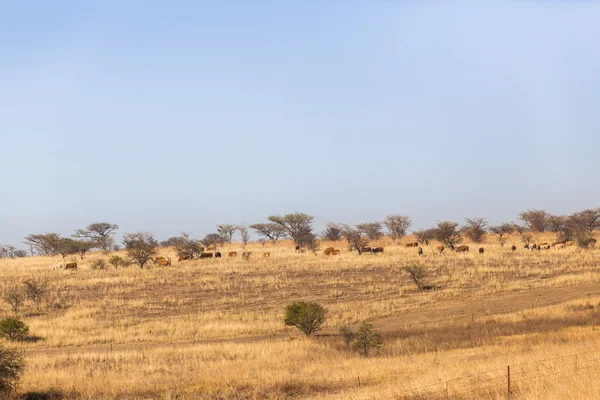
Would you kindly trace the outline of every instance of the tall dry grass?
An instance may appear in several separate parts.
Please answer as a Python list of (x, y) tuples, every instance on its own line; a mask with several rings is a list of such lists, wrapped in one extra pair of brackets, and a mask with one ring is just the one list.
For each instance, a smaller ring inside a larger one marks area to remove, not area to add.
[[(248, 261), (237, 258), (188, 261), (171, 267), (89, 269), (91, 262), (106, 255), (93, 253), (80, 263), (78, 273), (50, 270), (56, 259), (41, 257), (0, 261), (0, 294), (33, 277), (49, 280), (51, 291), (41, 311), (28, 304), (20, 315), (40, 340), (19, 344), (26, 350), (28, 366), (20, 391), (50, 391), (77, 398), (409, 398), (419, 394), (408, 389), (436, 385), (462, 376), (538, 358), (600, 349), (597, 329), (600, 280), (599, 251), (571, 248), (538, 252), (525, 251), (514, 236), (504, 248), (488, 239), (483, 256), (474, 251), (479, 245), (472, 244), (469, 254), (436, 255), (433, 246), (424, 247), (424, 255), (384, 238), (377, 245), (385, 246), (385, 254), (360, 256), (346, 251), (344, 243), (321, 243), (321, 247), (333, 246), (344, 250), (340, 256), (296, 254), (290, 242), (248, 246), (255, 255)], [(320, 302), (330, 311), (326, 327), (320, 336), (307, 339), (282, 323), (285, 304), (302, 299)], [(336, 334), (340, 325), (351, 325), (370, 320), (384, 335), (384, 350), (379, 356), (365, 359), (350, 352)], [(559, 399), (564, 392), (585, 398), (593, 379), (583, 374), (563, 380), (553, 379), (519, 387), (518, 397)], [(411, 262), (422, 262), (429, 270), (428, 282), (438, 290), (419, 292), (401, 267)], [(501, 398), (503, 390), (473, 387), (452, 389), (454, 398)], [(175, 257), (173, 249), (161, 249), (161, 255)], [(242, 251), (238, 243), (222, 250)], [(9, 315), (9, 307), (2, 303), (1, 314)], [(552, 241), (551, 236), (539, 236), (537, 241)], [(509, 250), (512, 243), (520, 247), (516, 253)], [(272, 254), (268, 259), (260, 257), (265, 250)]]

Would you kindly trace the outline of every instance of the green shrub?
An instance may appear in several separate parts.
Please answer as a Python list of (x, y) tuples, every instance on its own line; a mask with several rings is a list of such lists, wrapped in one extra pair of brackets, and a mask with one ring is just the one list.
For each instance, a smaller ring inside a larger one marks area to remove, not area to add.
[(342, 336), (344, 340), (346, 345), (350, 348), (351, 344), (354, 339), (356, 335), (351, 329), (345, 326), (342, 326), (339, 330), (339, 332)]
[(354, 336), (354, 341), (352, 345), (352, 349), (360, 354), (364, 356), (369, 356), (370, 351), (380, 351), (382, 347), (382, 338), (380, 333), (374, 328), (372, 324), (366, 323), (362, 323), (357, 332)]
[(316, 303), (312, 302), (297, 302), (287, 306), (285, 316), (285, 324), (289, 326), (295, 326), (307, 336), (309, 336), (318, 331), (321, 330), (326, 318), (327, 311), (323, 307)]
[(126, 267), (130, 264), (125, 259), (117, 255), (112, 255), (114, 256), (109, 257), (108, 262), (111, 265), (115, 268), (124, 267)]
[(424, 265), (417, 263), (413, 263), (403, 267), (403, 270), (407, 272), (417, 287), (418, 290), (423, 290), (425, 286), (427, 274), (427, 269)]
[(22, 340), (26, 337), (29, 332), (29, 327), (25, 323), (18, 319), (14, 318), (7, 318), (0, 321), (0, 336), (12, 341), (17, 340)]
[(99, 259), (94, 261), (93, 261), (91, 265), (90, 266), (91, 269), (96, 270), (103, 270), (107, 268), (107, 264), (105, 260), (101, 259)]
[(4, 347), (0, 342), (0, 398), (3, 394), (7, 394), (15, 390), (22, 374), (24, 370), (24, 357), (22, 352), (16, 349)]

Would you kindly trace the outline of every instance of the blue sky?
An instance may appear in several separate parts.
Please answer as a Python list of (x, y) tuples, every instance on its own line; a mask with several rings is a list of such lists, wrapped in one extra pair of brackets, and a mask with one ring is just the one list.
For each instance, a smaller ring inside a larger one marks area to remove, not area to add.
[(316, 215), (318, 229), (328, 221), (355, 223), (379, 220), (392, 213), (411, 215), (416, 227), (429, 227), (439, 220), (462, 220), (466, 217), (486, 216), (493, 224), (516, 219), (519, 211), (539, 207), (558, 214), (599, 206), (600, 92), (600, 3), (587, 1), (490, 1), (486, 2), (396, 1), (209, 2), (195, 1), (32, 1), (0, 0), (0, 121), (2, 185), (0, 203), (0, 243), (18, 244), (28, 233), (57, 232), (65, 235), (96, 220), (120, 224), (121, 232), (152, 231), (161, 239), (186, 231), (198, 237), (214, 231), (217, 223), (256, 223), (270, 215), (298, 211)]

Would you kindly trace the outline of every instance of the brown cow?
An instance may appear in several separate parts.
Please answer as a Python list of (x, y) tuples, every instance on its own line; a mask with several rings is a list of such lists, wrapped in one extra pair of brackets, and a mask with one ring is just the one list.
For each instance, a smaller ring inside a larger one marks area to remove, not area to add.
[(270, 257), (270, 252), (264, 252), (263, 255), (264, 258), (269, 257)]
[(511, 251), (513, 251), (513, 252), (517, 250), (516, 246), (514, 245), (511, 246)]
[(539, 244), (538, 246), (538, 250), (548, 250), (552, 247), (549, 244), (545, 243), (543, 244)]
[(160, 264), (160, 262), (166, 260), (166, 258), (161, 256), (154, 258), (153, 263), (156, 264)]
[(415, 243), (409, 243), (405, 244), (405, 247), (409, 248), (412, 247), (418, 247), (418, 242), (413, 242)]
[(200, 259), (213, 258), (214, 254), (211, 252), (205, 252), (200, 254)]
[(189, 254), (180, 254), (178, 260), (178, 262), (183, 262), (181, 261), (189, 260), (191, 259), (191, 255)]
[(332, 255), (340, 255), (340, 251), (339, 249), (337, 250), (333, 250)]
[(228, 257), (237, 257), (238, 253), (234, 251), (235, 252), (230, 252), (228, 253)]
[(469, 250), (469, 246), (465, 245), (463, 245), (455, 248), (455, 251), (458, 252), (468, 252)]
[(565, 247), (569, 247), (574, 245), (574, 242), (572, 241), (567, 241), (564, 243)]
[(332, 254), (335, 249), (333, 247), (329, 247), (324, 250), (324, 255), (328, 256)]
[(562, 249), (566, 246), (562, 243), (558, 243), (560, 244), (557, 244), (553, 247), (558, 250), (558, 249)]
[(366, 246), (361, 248), (361, 254), (364, 253), (371, 252), (372, 248), (370, 246)]
[(167, 257), (167, 258), (162, 257), (161, 256), (162, 260), (159, 260), (159, 264), (162, 266), (171, 266), (171, 259)]
[(443, 255), (445, 250), (445, 246), (444, 245), (440, 245), (436, 247), (436, 249), (440, 255)]
[(73, 270), (77, 271), (77, 263), (66, 263), (64, 269), (67, 270)]
[(484, 248), (482, 247), (478, 249), (479, 253), (480, 254), (484, 254)]
[(216, 252), (214, 255), (215, 258), (221, 258), (222, 256), (221, 252)]
[(245, 260), (249, 260), (252, 255), (252, 252), (243, 252), (242, 254), (242, 258)]
[(295, 251), (298, 253), (301, 247), (298, 245), (295, 246)]
[(423, 251), (422, 247), (418, 247), (418, 254), (420, 257), (423, 253)]
[(372, 248), (371, 252), (374, 254), (377, 253), (382, 253), (384, 252), (384, 248), (382, 247), (374, 247), (376, 248)]

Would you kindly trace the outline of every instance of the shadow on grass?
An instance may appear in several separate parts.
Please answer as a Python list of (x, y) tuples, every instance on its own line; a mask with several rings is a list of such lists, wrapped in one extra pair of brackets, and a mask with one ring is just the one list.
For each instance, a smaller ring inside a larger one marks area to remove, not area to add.
[(48, 389), (50, 390), (39, 392), (35, 391), (25, 393), (17, 397), (18, 400), (61, 400), (67, 397), (61, 392), (55, 389)]

